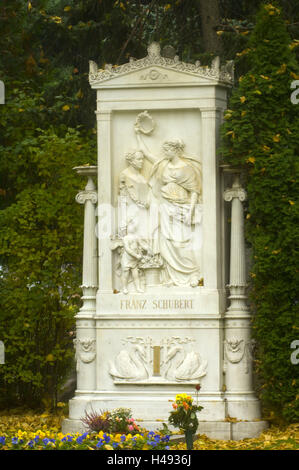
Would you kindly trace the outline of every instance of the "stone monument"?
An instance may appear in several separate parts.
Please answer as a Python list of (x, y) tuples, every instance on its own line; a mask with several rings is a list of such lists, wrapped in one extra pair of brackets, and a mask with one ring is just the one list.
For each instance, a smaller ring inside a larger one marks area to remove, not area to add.
[(76, 171), (87, 178), (86, 188), (76, 196), (77, 202), (84, 205), (83, 304), (76, 317), (77, 390), (69, 405), (69, 418), (63, 422), (63, 433), (80, 430), (85, 411), (130, 408), (135, 419), (150, 429), (157, 429), (162, 421), (167, 422), (171, 407), (169, 402), (180, 392), (195, 394), (195, 384), (201, 383), (200, 404), (204, 407), (199, 417), (199, 431), (216, 438), (233, 439), (255, 436), (267, 425), (261, 419), (259, 402), (254, 393), (252, 383), (252, 343), (250, 335), (250, 317), (246, 302), (246, 277), (242, 203), (247, 196), (241, 186), (239, 171), (219, 166), (217, 151), (219, 129), (227, 103), (227, 92), (233, 81), (233, 63), (221, 66), (217, 57), (209, 67), (181, 62), (178, 57), (162, 57), (159, 44), (152, 43), (145, 58), (119, 66), (106, 65), (104, 71), (91, 61), (89, 79), (92, 88), (97, 90), (98, 165), (77, 167)]

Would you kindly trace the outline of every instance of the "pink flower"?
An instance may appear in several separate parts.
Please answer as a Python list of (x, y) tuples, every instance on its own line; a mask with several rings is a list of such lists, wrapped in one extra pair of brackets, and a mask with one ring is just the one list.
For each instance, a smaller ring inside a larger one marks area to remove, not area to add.
[(129, 425), (128, 428), (129, 431), (133, 431), (134, 430), (134, 426), (133, 425)]

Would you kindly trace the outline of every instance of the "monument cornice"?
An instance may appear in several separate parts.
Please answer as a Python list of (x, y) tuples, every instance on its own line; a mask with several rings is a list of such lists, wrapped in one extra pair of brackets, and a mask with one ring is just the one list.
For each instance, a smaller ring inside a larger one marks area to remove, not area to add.
[[(214, 83), (216, 82), (231, 86), (234, 84), (234, 68), (233, 61), (228, 61), (225, 65), (221, 66), (219, 56), (214, 59), (210, 67), (202, 65), (197, 61), (193, 64), (180, 61), (178, 56), (171, 58), (161, 56), (159, 44), (154, 42), (148, 46), (148, 55), (141, 59), (136, 60), (131, 58), (129, 62), (121, 65), (106, 64), (104, 69), (99, 69), (97, 65), (93, 60), (89, 62), (90, 67), (89, 72), (89, 82), (91, 86), (104, 82), (111, 79), (129, 74), (136, 71), (149, 70), (147, 74), (140, 76), (140, 81), (149, 81), (153, 83), (163, 83), (167, 81), (167, 76), (162, 72), (160, 68), (171, 71), (175, 71), (187, 74), (210, 81)], [(150, 69), (152, 67), (159, 67), (160, 69)]]

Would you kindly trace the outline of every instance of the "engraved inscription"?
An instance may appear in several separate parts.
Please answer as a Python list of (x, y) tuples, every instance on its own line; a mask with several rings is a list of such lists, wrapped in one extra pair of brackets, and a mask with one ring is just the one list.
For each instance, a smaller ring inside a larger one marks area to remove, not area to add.
[(163, 309), (165, 310), (170, 309), (179, 309), (183, 310), (190, 309), (194, 309), (194, 299), (154, 299), (150, 301), (145, 299), (120, 299), (120, 310), (146, 310), (150, 308), (154, 310), (158, 310)]

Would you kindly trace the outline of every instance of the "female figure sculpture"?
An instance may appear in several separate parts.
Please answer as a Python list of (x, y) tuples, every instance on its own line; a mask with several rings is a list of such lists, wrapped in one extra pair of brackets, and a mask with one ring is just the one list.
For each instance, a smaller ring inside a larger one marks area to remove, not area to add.
[(158, 204), (160, 217), (159, 224), (159, 249), (162, 256), (170, 284), (197, 287), (200, 279), (199, 259), (199, 251), (198, 246), (194, 246), (192, 235), (192, 226), (199, 222), (197, 206), (201, 199), (201, 176), (200, 163), (194, 159), (183, 155), (184, 143), (179, 139), (168, 141), (163, 144), (162, 149), (164, 154), (162, 158), (158, 159), (149, 152), (141, 139), (139, 129), (135, 126), (138, 142), (144, 154), (153, 165), (149, 181), (152, 192), (152, 200)]

